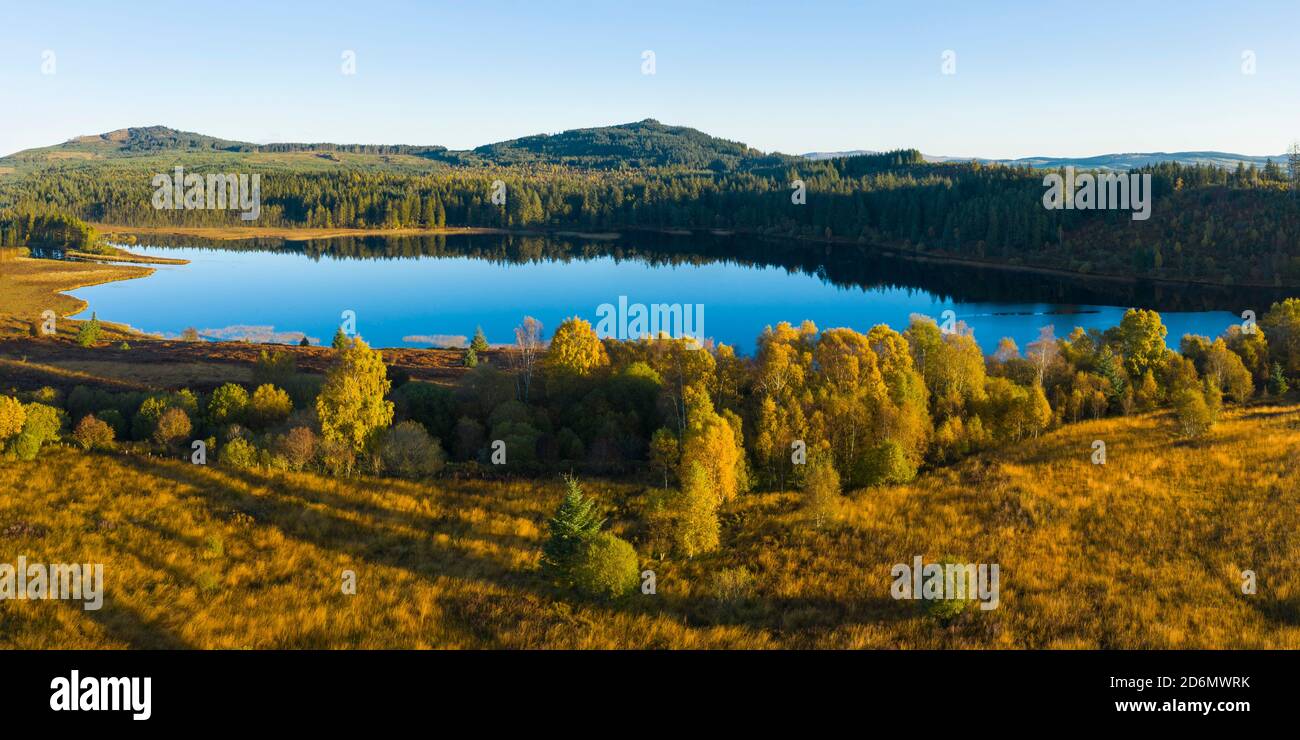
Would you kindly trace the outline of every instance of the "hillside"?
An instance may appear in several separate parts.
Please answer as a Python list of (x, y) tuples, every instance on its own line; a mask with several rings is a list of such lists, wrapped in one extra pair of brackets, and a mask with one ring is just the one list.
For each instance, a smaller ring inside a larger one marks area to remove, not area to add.
[(536, 135), (474, 148), (473, 155), (498, 165), (541, 164), (558, 164), (599, 169), (669, 167), (674, 166), (692, 169), (711, 169), (719, 171), (774, 164), (791, 158), (780, 155), (766, 155), (741, 143), (718, 138), (689, 127), (665, 125), (653, 119), (613, 126), (576, 129), (553, 135)]
[[(637, 543), (643, 567), (656, 571), (658, 592), (613, 603), (590, 602), (556, 592), (535, 572), (546, 524), (561, 495), (558, 484), (445, 480), (424, 484), (362, 478), (337, 480), (307, 474), (239, 472), (150, 457), (49, 450), (36, 462), (0, 462), (0, 535), (7, 550), (37, 562), (104, 562), (107, 597), (102, 611), (85, 611), (57, 603), (0, 601), (0, 644), (21, 648), (619, 647), (1074, 648), (1300, 648), (1300, 543), (1291, 535), (1300, 523), (1300, 473), (1291, 461), (1300, 443), (1300, 407), (1255, 406), (1231, 412), (1205, 444), (1178, 443), (1164, 414), (1078, 423), (1012, 449), (924, 475), (912, 485), (863, 490), (848, 498), (842, 523), (819, 533), (803, 525), (793, 493), (746, 494), (724, 512), (723, 549), (692, 560), (650, 560), (638, 522), (649, 488), (588, 480), (615, 530)], [(1001, 563), (1001, 605), (993, 611), (970, 610), (947, 624), (890, 595), (890, 566), (918, 556)], [(1088, 462), (1093, 439), (1106, 440), (1110, 457), (1104, 467)], [(1239, 588), (1243, 568), (1258, 573), (1259, 593), (1246, 597)], [(358, 575), (358, 595), (342, 595), (339, 576), (347, 568)]]
[[(955, 163), (978, 162), (982, 164), (999, 164), (1014, 167), (1029, 167), (1035, 169), (1056, 169), (1067, 166), (1072, 166), (1078, 169), (1090, 169), (1110, 171), (1123, 171), (1167, 163), (1174, 163), (1187, 166), (1209, 166), (1232, 169), (1242, 164), (1249, 167), (1264, 168), (1270, 161), (1281, 166), (1287, 161), (1287, 155), (1259, 156), (1212, 151), (1187, 151), (1181, 152), (1114, 153), (1082, 157), (1054, 157), (1040, 156), (1009, 159), (932, 155), (922, 154), (924, 161), (932, 163)], [(806, 159), (818, 161), (876, 154), (880, 152), (865, 150), (853, 150), (838, 152), (812, 152), (801, 155)]]
[[(433, 162), (464, 166), (561, 166), (598, 169), (673, 167), (724, 171), (745, 167), (766, 166), (795, 158), (764, 154), (741, 143), (714, 137), (692, 128), (665, 125), (651, 119), (632, 123), (571, 130), (556, 134), (540, 134), (481, 146), (472, 150), (452, 151), (440, 146), (311, 143), (282, 143), (260, 144), (228, 140), (159, 126), (125, 128), (98, 135), (77, 137), (62, 144), (19, 152), (0, 159), (0, 164), (29, 167), (65, 163), (69, 160), (117, 160), (155, 155), (206, 154), (268, 155), (297, 153), (419, 157)], [(254, 162), (265, 161), (256, 156), (239, 159)]]

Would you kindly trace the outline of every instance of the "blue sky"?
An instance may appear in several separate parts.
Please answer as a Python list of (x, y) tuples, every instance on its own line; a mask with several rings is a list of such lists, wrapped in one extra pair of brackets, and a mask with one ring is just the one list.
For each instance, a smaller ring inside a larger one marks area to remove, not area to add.
[[(160, 124), (238, 140), (437, 144), (459, 149), (533, 133), (654, 118), (782, 152), (916, 147), (929, 154), (1005, 157), (1209, 149), (1261, 155), (1279, 154), (1300, 134), (1300, 44), (1294, 42), (1300, 3), (1133, 0), (1126, 2), (729, 2), (656, 0), (587, 2), (444, 1), (408, 2), (148, 2), (98, 3), (0, 0), (0, 154), (127, 126)], [(356, 75), (341, 74), (343, 51), (356, 53)], [(941, 74), (943, 51), (956, 52), (956, 74)], [(655, 52), (655, 75), (641, 73), (644, 50)], [(1254, 52), (1255, 74), (1243, 74), (1242, 54)], [(41, 73), (45, 51), (54, 52), (54, 74)]]

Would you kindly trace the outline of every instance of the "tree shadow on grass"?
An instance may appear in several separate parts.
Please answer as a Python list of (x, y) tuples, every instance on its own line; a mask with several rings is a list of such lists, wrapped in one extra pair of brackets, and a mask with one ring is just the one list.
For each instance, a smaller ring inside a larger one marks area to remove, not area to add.
[(117, 602), (111, 594), (108, 584), (106, 583), (102, 607), (97, 610), (84, 610), (81, 602), (70, 602), (70, 605), (103, 628), (108, 638), (125, 643), (132, 649), (194, 649), (194, 647), (159, 624), (145, 620), (133, 609)]

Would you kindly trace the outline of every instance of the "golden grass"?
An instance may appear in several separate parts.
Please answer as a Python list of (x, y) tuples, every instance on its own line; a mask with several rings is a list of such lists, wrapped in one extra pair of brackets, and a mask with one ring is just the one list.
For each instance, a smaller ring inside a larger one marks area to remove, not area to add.
[[(553, 590), (534, 572), (547, 521), (561, 495), (556, 483), (447, 481), (424, 484), (374, 479), (339, 481), (306, 474), (243, 473), (154, 458), (54, 449), (34, 463), (0, 462), (0, 562), (104, 562), (107, 599), (98, 613), (59, 602), (0, 602), (0, 645), (28, 648), (134, 647), (763, 648), (1197, 648), (1300, 648), (1300, 541), (1300, 477), (1293, 460), (1300, 443), (1300, 407), (1257, 407), (1233, 411), (1206, 443), (1188, 444), (1172, 439), (1166, 414), (1073, 425), (1026, 444), (925, 475), (912, 485), (859, 491), (847, 499), (842, 523), (819, 533), (804, 526), (795, 493), (746, 494), (724, 511), (723, 550), (691, 561), (642, 559), (657, 574), (658, 592), (611, 604), (587, 602)], [(912, 603), (890, 598), (890, 567), (918, 555), (1001, 564), (1001, 607), (940, 624)], [(587, 480), (619, 533), (640, 544), (644, 487)], [(712, 584), (722, 571), (739, 567), (754, 575), (749, 592), (721, 601)], [(1259, 593), (1248, 597), (1239, 590), (1241, 569), (1258, 573)], [(1090, 464), (1092, 440), (1107, 442), (1107, 465)], [(345, 568), (359, 576), (356, 596), (340, 592)]]
[(147, 276), (153, 274), (153, 269), (135, 266), (52, 260), (21, 257), (0, 262), (0, 316), (6, 316), (28, 322), (37, 321), (44, 310), (52, 310), (60, 317), (70, 316), (87, 308), (86, 302), (61, 292), (110, 282)]

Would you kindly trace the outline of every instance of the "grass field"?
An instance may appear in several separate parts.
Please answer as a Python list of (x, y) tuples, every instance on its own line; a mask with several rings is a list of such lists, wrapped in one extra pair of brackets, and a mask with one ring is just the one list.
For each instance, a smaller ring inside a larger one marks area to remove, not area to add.
[[(0, 461), (0, 562), (104, 562), (106, 600), (100, 612), (61, 602), (0, 601), (0, 644), (15, 647), (306, 648), (312, 647), (911, 648), (1300, 648), (1300, 473), (1293, 461), (1300, 446), (1300, 407), (1257, 406), (1231, 411), (1205, 443), (1177, 442), (1165, 414), (1073, 424), (1029, 443), (926, 474), (911, 485), (864, 490), (846, 497), (840, 522), (820, 531), (807, 527), (794, 493), (748, 494), (724, 509), (722, 550), (693, 560), (650, 560), (641, 513), (648, 489), (638, 484), (586, 481), (619, 533), (638, 545), (643, 567), (656, 571), (657, 593), (610, 603), (585, 601), (553, 589), (535, 572), (546, 524), (560, 497), (559, 482), (444, 480), (423, 484), (374, 479), (335, 480), (307, 474), (234, 472), (173, 460), (55, 448), (33, 463)], [(910, 602), (890, 598), (890, 567), (916, 556), (1001, 564), (1001, 605), (993, 611), (969, 610), (946, 623)], [(1258, 593), (1243, 595), (1241, 570), (1257, 573)], [(342, 594), (342, 571), (357, 572), (357, 595)], [(1107, 464), (1091, 464), (1092, 442), (1107, 442)]]
[(29, 323), (38, 319), (43, 311), (52, 310), (62, 318), (85, 310), (87, 303), (62, 292), (113, 281), (143, 277), (153, 274), (153, 269), (129, 265), (112, 265), (93, 262), (65, 261), (19, 257), (0, 261), (0, 315)]

